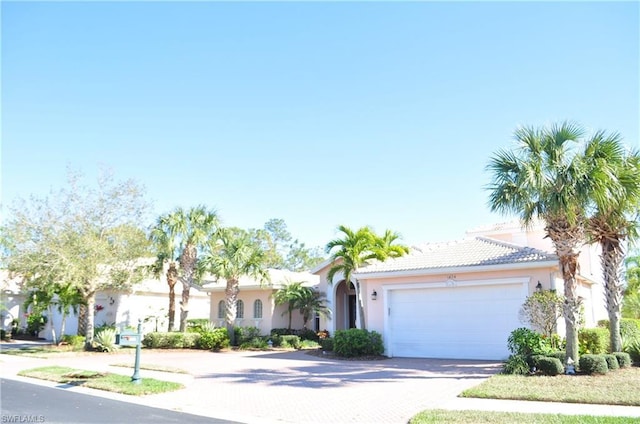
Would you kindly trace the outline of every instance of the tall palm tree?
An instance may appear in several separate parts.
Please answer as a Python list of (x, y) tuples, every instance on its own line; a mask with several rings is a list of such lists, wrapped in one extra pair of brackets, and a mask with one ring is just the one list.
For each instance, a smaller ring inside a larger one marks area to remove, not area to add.
[(621, 308), (623, 297), (622, 267), (625, 256), (625, 242), (637, 238), (638, 217), (640, 213), (640, 154), (636, 152), (627, 152), (617, 134), (607, 135), (600, 131), (586, 145), (584, 156), (589, 178), (597, 184), (592, 196), (595, 209), (588, 222), (587, 231), (590, 240), (599, 243), (601, 247), (601, 262), (605, 287), (606, 303), (609, 317), (610, 347), (614, 353), (622, 350), (622, 340), (620, 330)]
[(158, 233), (163, 232), (168, 243), (175, 248), (178, 255), (178, 280), (183, 284), (181, 302), (180, 325), (179, 330), (185, 332), (189, 308), (190, 289), (196, 280), (196, 268), (198, 260), (198, 253), (218, 231), (219, 220), (215, 211), (208, 210), (203, 206), (196, 206), (187, 211), (181, 208), (177, 208), (172, 212), (159, 218), (157, 224), (158, 232), (156, 236), (161, 237)]
[(178, 281), (179, 274), (178, 271), (178, 259), (176, 241), (166, 229), (166, 216), (162, 216), (158, 218), (155, 226), (151, 229), (150, 236), (156, 255), (156, 261), (151, 265), (150, 270), (157, 279), (166, 269), (166, 277), (169, 288), (168, 327), (167, 331), (174, 331), (175, 313), (175, 286)]
[(289, 282), (274, 293), (274, 301), (276, 305), (287, 305), (286, 311), (281, 314), (283, 315), (288, 312), (288, 329), (291, 330), (292, 314), (297, 307), (299, 301), (303, 295), (304, 287), (302, 286), (302, 282)]
[(563, 312), (566, 328), (566, 357), (576, 361), (578, 357), (578, 324), (581, 302), (577, 295), (577, 272), (579, 251), (585, 240), (584, 227), (585, 213), (591, 191), (590, 182), (585, 176), (585, 170), (578, 157), (577, 144), (584, 135), (583, 129), (573, 123), (566, 122), (543, 128), (521, 127), (515, 131), (516, 147), (514, 151), (500, 150), (491, 157), (487, 169), (492, 173), (492, 181), (488, 188), (490, 192), (489, 205), (492, 211), (518, 214), (523, 224), (530, 225), (537, 217), (545, 222), (545, 232), (552, 242), (556, 253), (559, 258), (560, 271), (563, 277), (565, 302)]
[(226, 316), (226, 325), (231, 343), (235, 344), (234, 323), (236, 318), (239, 289), (239, 281), (241, 277), (246, 276), (256, 279), (261, 285), (269, 282), (269, 275), (264, 267), (266, 258), (264, 252), (251, 239), (247, 232), (231, 231), (225, 228), (219, 232), (219, 238), (210, 242), (207, 250), (199, 264), (199, 273), (203, 274), (209, 272), (219, 279), (226, 280), (225, 298)]
[(326, 244), (325, 251), (329, 254), (332, 265), (328, 272), (327, 278), (330, 284), (336, 274), (341, 272), (347, 285), (352, 281), (355, 288), (358, 311), (359, 328), (366, 329), (364, 306), (360, 284), (357, 279), (352, 280), (353, 274), (357, 273), (359, 269), (370, 261), (375, 260), (383, 261), (389, 258), (398, 257), (408, 252), (408, 247), (392, 243), (399, 238), (398, 234), (387, 230), (383, 237), (377, 236), (370, 227), (362, 227), (355, 232), (342, 224), (337, 229), (344, 234), (343, 238), (335, 239)]
[(330, 317), (331, 311), (327, 305), (326, 294), (314, 290), (308, 287), (303, 287), (303, 289), (296, 305), (303, 318), (303, 328), (306, 329), (308, 323), (312, 316), (318, 314), (326, 317)]

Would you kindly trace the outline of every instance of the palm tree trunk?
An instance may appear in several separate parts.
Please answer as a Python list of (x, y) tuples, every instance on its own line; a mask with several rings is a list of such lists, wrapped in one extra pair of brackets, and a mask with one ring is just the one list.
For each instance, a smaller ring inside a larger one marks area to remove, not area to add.
[(190, 296), (190, 285), (183, 283), (181, 301), (180, 324), (179, 331), (184, 332), (186, 331), (186, 327), (188, 315), (189, 307), (188, 305)]
[(177, 282), (178, 276), (175, 262), (171, 262), (167, 271), (167, 281), (169, 288), (169, 297), (168, 320), (168, 331), (171, 332), (174, 330), (175, 312), (175, 286)]
[(234, 325), (237, 314), (237, 301), (239, 290), (238, 279), (228, 279), (226, 288), (225, 292), (226, 298), (226, 326), (228, 333), (231, 345), (235, 345), (236, 341), (235, 338)]
[(53, 316), (54, 316), (54, 312), (52, 304), (51, 303), (48, 307), (49, 319), (49, 324), (51, 327), (53, 344), (57, 345), (59, 342), (58, 338), (56, 334)]
[(359, 282), (356, 278), (354, 285), (356, 293), (356, 299), (358, 306), (358, 314), (359, 328), (366, 330), (365, 315), (362, 293), (361, 287)]
[(180, 258), (180, 265), (184, 274), (182, 280), (183, 285), (181, 310), (180, 317), (180, 331), (185, 333), (186, 329), (189, 309), (188, 307), (190, 294), (190, 289), (193, 279), (196, 264), (197, 252), (195, 245), (188, 244), (184, 249)]
[(621, 305), (623, 297), (623, 288), (620, 279), (620, 273), (624, 256), (624, 252), (618, 238), (604, 238), (601, 242), (602, 251), (601, 258), (601, 263), (604, 275), (606, 302), (609, 320), (610, 340), (610, 348), (611, 352), (620, 352), (622, 349), (622, 342), (620, 330), (621, 309)]
[(79, 305), (78, 316), (77, 335), (84, 336), (86, 335), (86, 331), (87, 311), (87, 307), (84, 303)]

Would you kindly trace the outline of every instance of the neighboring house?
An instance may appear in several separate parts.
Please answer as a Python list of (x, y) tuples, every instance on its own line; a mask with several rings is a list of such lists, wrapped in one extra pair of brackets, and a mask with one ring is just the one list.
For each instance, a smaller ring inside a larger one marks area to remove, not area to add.
[[(94, 326), (98, 327), (104, 325), (115, 325), (120, 332), (126, 328), (137, 328), (138, 318), (143, 321), (143, 332), (160, 331), (166, 331), (168, 323), (167, 315), (168, 311), (168, 286), (164, 276), (160, 279), (148, 278), (139, 283), (134, 285), (130, 291), (100, 291), (96, 294)], [(7, 272), (0, 273), (2, 282), (2, 300), (6, 309), (2, 311), (2, 328), (9, 329), (14, 318), (19, 320), (19, 328), (26, 328), (26, 311), (23, 306), (27, 295), (21, 291), (18, 279), (10, 279)], [(193, 287), (190, 292), (189, 311), (189, 318), (209, 318), (209, 299), (208, 294)], [(39, 336), (52, 341), (52, 324), (59, 336), (61, 321), (61, 314), (56, 310)], [(78, 316), (72, 313), (66, 319), (65, 334), (76, 334), (78, 326)], [(176, 324), (179, 320), (181, 292), (182, 286), (179, 282), (176, 286)]]
[[(269, 269), (270, 283), (261, 285), (250, 277), (242, 277), (239, 281), (240, 291), (238, 297), (236, 326), (260, 328), (261, 334), (269, 334), (272, 328), (288, 328), (288, 320), (287, 305), (275, 305), (273, 295), (276, 291), (288, 283), (297, 282), (302, 282), (305, 287), (319, 287), (319, 276), (306, 272), (294, 272), (285, 270)], [(210, 293), (210, 319), (216, 326), (221, 327), (225, 326), (225, 296), (226, 280), (220, 280), (203, 285), (203, 291)], [(296, 310), (292, 314), (292, 329), (303, 329), (303, 320), (301, 314)], [(308, 328), (317, 331), (325, 328), (317, 318), (307, 324)]]
[[(563, 282), (558, 270), (558, 260), (544, 236), (543, 226), (523, 232), (518, 224), (502, 224), (468, 232), (465, 240), (412, 247), (406, 256), (362, 267), (354, 277), (361, 282), (367, 329), (382, 333), (386, 356), (470, 359), (503, 359), (508, 356), (507, 339), (513, 329), (524, 326), (519, 319), (519, 310), (528, 295), (539, 289), (553, 289), (563, 294)], [(330, 285), (325, 278), (331, 265), (327, 260), (311, 271), (320, 277), (320, 290), (327, 292), (334, 318), (326, 324), (330, 332), (355, 326), (357, 312), (355, 294), (352, 284), (348, 285), (338, 274)], [(587, 245), (580, 259), (579, 296), (583, 297), (586, 326), (594, 326), (597, 320), (607, 318), (596, 249)], [(558, 330), (563, 333), (562, 318)]]

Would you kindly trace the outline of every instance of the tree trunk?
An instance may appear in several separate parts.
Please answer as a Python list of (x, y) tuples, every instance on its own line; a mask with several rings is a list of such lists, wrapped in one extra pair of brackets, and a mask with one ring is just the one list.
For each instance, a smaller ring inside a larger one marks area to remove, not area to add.
[(56, 334), (53, 316), (54, 311), (51, 303), (48, 307), (49, 318), (48, 322), (51, 327), (53, 345), (54, 344), (56, 345), (60, 343)]
[(564, 293), (565, 301), (563, 307), (563, 312), (566, 330), (566, 362), (570, 359), (576, 363), (579, 358), (578, 331), (578, 323), (580, 315), (581, 302), (577, 295), (577, 290), (578, 286), (576, 277), (579, 252), (578, 246), (584, 242), (584, 231), (580, 225), (571, 225), (566, 220), (561, 218), (547, 223), (545, 230), (553, 242), (559, 261), (560, 270), (562, 274), (564, 282)]
[(186, 332), (186, 327), (189, 309), (188, 306), (190, 295), (190, 285), (183, 283), (182, 293), (181, 300), (180, 326), (180, 332)]
[(79, 305), (78, 314), (78, 316), (77, 335), (81, 336), (85, 336), (86, 334), (87, 320), (87, 307), (84, 303)]
[(191, 244), (186, 245), (180, 257), (180, 266), (183, 271), (182, 284), (183, 282), (182, 299), (180, 318), (180, 332), (186, 332), (188, 314), (189, 310), (188, 308), (190, 289), (193, 280), (197, 256), (197, 250), (195, 246)]
[(86, 301), (87, 302), (86, 309), (86, 321), (85, 344), (85, 350), (90, 350), (93, 348), (94, 328), (95, 306), (95, 291), (88, 294)]
[(226, 288), (225, 292), (226, 298), (226, 305), (225, 303), (226, 311), (226, 325), (231, 344), (232, 346), (236, 344), (234, 328), (235, 321), (237, 314), (237, 301), (239, 290), (238, 279), (228, 279)]
[(60, 336), (60, 341), (61, 339), (61, 342), (65, 335), (66, 323), (67, 314), (63, 311), (61, 315), (61, 319)]
[(292, 318), (292, 311), (289, 307), (288, 312), (288, 330), (291, 330)]
[(603, 270), (605, 289), (607, 312), (608, 310), (610, 337), (610, 348), (611, 352), (620, 352), (622, 349), (622, 340), (620, 330), (621, 307), (623, 296), (623, 289), (620, 276), (624, 257), (624, 251), (618, 238), (615, 237), (611, 238), (605, 238), (601, 240), (602, 253), (601, 256), (601, 263)]
[(358, 314), (359, 328), (366, 330), (365, 315), (361, 287), (359, 282), (356, 278), (354, 286), (356, 293), (356, 299), (358, 306)]
[(168, 320), (168, 331), (171, 332), (174, 330), (175, 312), (175, 286), (177, 282), (178, 276), (177, 270), (175, 262), (171, 262), (167, 271), (167, 281), (169, 288), (169, 297)]

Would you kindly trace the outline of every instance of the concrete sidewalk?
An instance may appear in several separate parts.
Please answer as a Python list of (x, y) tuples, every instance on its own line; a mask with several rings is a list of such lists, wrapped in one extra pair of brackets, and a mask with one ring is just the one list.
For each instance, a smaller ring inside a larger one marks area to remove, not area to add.
[[(141, 371), (142, 378), (151, 377), (183, 383), (187, 388), (176, 392), (135, 397), (81, 388), (71, 388), (78, 391), (139, 404), (248, 423), (405, 423), (415, 414), (426, 409), (485, 410), (640, 417), (640, 407), (631, 407), (474, 399), (458, 398), (460, 392), (479, 383), (500, 370), (500, 364), (490, 362), (395, 358), (379, 361), (341, 361), (312, 356), (302, 352), (236, 352), (216, 353), (200, 351), (143, 351), (140, 363), (182, 368), (190, 374)], [(1, 354), (2, 378), (17, 378), (18, 370), (47, 365), (58, 365), (131, 375), (134, 370), (112, 365), (134, 362), (134, 349), (128, 349), (116, 354), (64, 354), (46, 359)], [(38, 384), (57, 385), (30, 379), (25, 379)]]

